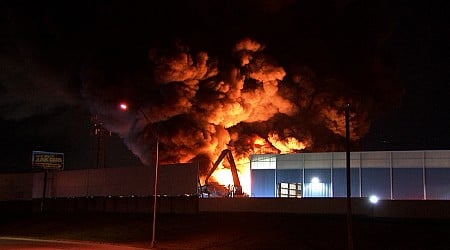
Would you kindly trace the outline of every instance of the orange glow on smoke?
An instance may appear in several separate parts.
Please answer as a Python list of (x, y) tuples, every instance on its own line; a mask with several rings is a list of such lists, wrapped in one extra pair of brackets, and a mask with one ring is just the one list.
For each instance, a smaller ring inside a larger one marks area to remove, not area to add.
[(256, 145), (263, 146), (267, 143), (266, 142), (263, 138), (257, 137), (254, 141), (255, 146)]
[[(251, 154), (258, 154), (273, 153), (277, 153), (273, 146), (266, 140), (265, 139), (255, 135), (252, 139), (253, 141), (253, 145)], [(249, 161), (248, 159), (247, 162)]]
[[(162, 164), (185, 163), (201, 159), (200, 182), (204, 183), (209, 162), (217, 159), (223, 149), (230, 149), (233, 154), (242, 188), (245, 193), (250, 194), (250, 154), (279, 154), (294, 153), (304, 149), (313, 150), (329, 149), (325, 138), (315, 145), (316, 137), (321, 138), (321, 132), (345, 136), (345, 113), (341, 108), (350, 102), (356, 113), (350, 113), (352, 141), (357, 139), (368, 130), (369, 118), (364, 104), (369, 102), (359, 103), (360, 97), (354, 100), (349, 96), (335, 95), (332, 90), (322, 91), (315, 82), (320, 79), (313, 70), (306, 66), (295, 67), (291, 76), (281, 65), (265, 53), (265, 45), (248, 38), (244, 38), (236, 43), (229, 58), (235, 58), (235, 63), (225, 65), (215, 55), (212, 59), (205, 50), (192, 53), (186, 45), (177, 43), (173, 51), (151, 49), (148, 58), (153, 66), (149, 75), (153, 76), (154, 85), (149, 92), (147, 87), (123, 93), (137, 93), (140, 101), (127, 104), (123, 98), (115, 94), (123, 94), (116, 90), (116, 85), (97, 93), (95, 90), (105, 86), (103, 78), (97, 77), (96, 70), (89, 70), (87, 77), (85, 93), (93, 103), (96, 111), (105, 111), (101, 115), (108, 123), (108, 129), (122, 137), (130, 150), (146, 165), (154, 164), (153, 146), (156, 138), (162, 147), (158, 154), (158, 160)], [(226, 186), (233, 185), (232, 173), (225, 158), (224, 165), (219, 165), (210, 179)], [(114, 103), (115, 112), (106, 112), (103, 108), (110, 102), (106, 100), (117, 100), (121, 103)], [(303, 127), (302, 119), (309, 119), (313, 128)], [(130, 79), (124, 77), (123, 82), (134, 83), (135, 76), (129, 75)], [(119, 114), (127, 110), (134, 111), (127, 115)], [(332, 80), (330, 84), (340, 84), (339, 80)], [(114, 95), (97, 97), (98, 93)]]
[(301, 150), (306, 148), (306, 147), (305, 143), (299, 141), (294, 137), (288, 137), (282, 140), (279, 137), (276, 133), (270, 133), (268, 139), (273, 146), (279, 150), (282, 154), (295, 152), (295, 150)]

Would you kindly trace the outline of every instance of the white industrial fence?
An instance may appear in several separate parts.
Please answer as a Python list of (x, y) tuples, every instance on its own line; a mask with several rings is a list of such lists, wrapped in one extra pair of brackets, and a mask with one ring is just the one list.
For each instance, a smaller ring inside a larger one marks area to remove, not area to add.
[[(130, 196), (132, 197), (107, 196), (109, 197), (73, 197), (53, 198), (26, 200), (18, 200), (0, 201), (0, 213), (9, 215), (13, 214), (50, 213), (153, 213), (154, 197), (150, 196), (142, 197)], [(198, 196), (181, 196), (173, 197), (157, 196), (157, 204), (156, 208), (158, 213), (183, 214), (193, 214), (198, 213)]]
[[(45, 172), (33, 173), (0, 174), (0, 200), (28, 200), (42, 198), (45, 184), (45, 198), (74, 197), (96, 197), (121, 196), (125, 197), (134, 196), (152, 196), (154, 192), (155, 169), (152, 167), (127, 167), (125, 168), (109, 168), (63, 171), (54, 170), (48, 171), (45, 183)], [(198, 168), (197, 164), (175, 164), (160, 166), (158, 172), (158, 179), (157, 194), (167, 196), (180, 196), (197, 194), (198, 172)]]

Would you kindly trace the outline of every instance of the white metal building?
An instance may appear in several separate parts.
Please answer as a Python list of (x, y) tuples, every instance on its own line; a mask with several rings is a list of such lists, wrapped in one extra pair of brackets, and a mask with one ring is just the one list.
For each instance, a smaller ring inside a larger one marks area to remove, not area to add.
[[(425, 200), (450, 200), (450, 150), (434, 150), (432, 151), (383, 151), (351, 152), (350, 160), (351, 172), (351, 197), (367, 197), (375, 195), (382, 199)], [(346, 197), (346, 152), (330, 152), (328, 153), (309, 153), (287, 154), (280, 155), (270, 154), (255, 155), (251, 156), (251, 197)]]

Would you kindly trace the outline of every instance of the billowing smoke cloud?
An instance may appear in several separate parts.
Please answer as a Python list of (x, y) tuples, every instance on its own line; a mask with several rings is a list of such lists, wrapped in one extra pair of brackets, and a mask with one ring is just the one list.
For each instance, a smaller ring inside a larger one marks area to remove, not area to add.
[(8, 120), (19, 120), (24, 119), (38, 115), (47, 115), (59, 109), (77, 105), (82, 102), (78, 92), (74, 91), (70, 85), (71, 79), (70, 73), (64, 72), (58, 72), (41, 62), (36, 60), (30, 55), (23, 51), (13, 55), (4, 53), (0, 55), (0, 63), (2, 68), (0, 76), (0, 118)]
[[(337, 149), (345, 136), (345, 104), (351, 104), (351, 139), (356, 140), (366, 133), (369, 127), (369, 107), (365, 107), (359, 96), (324, 88), (328, 84), (318, 82), (311, 69), (299, 67), (289, 75), (284, 68), (266, 53), (264, 45), (255, 40), (246, 38), (239, 41), (229, 50), (235, 62), (222, 61), (218, 58), (210, 57), (206, 51), (191, 52), (187, 46), (177, 46), (172, 50), (150, 49), (148, 67), (135, 72), (110, 72), (106, 69), (88, 67), (83, 74), (84, 84), (83, 93), (90, 103), (93, 111), (103, 119), (107, 128), (121, 136), (132, 151), (146, 164), (150, 164), (153, 159), (154, 147), (157, 137), (160, 145), (160, 162), (165, 163), (189, 162), (197, 157), (205, 157), (214, 160), (224, 148), (230, 148), (238, 158), (246, 158), (252, 153), (287, 153), (305, 150), (314, 151)], [(122, 101), (126, 101), (131, 109), (125, 112), (118, 109), (118, 104)]]

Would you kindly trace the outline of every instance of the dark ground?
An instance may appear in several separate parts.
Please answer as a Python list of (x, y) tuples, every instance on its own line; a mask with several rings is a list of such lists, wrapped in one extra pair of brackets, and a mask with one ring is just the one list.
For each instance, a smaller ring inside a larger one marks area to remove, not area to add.
[[(156, 245), (158, 249), (346, 249), (347, 244), (346, 223), (345, 217), (331, 216), (311, 216), (287, 214), (267, 214), (228, 213), (224, 214), (166, 215), (157, 215)], [(44, 214), (20, 216), (3, 214), (1, 217), (0, 236), (18, 236), (51, 239), (66, 239), (114, 243), (145, 248), (149, 248), (151, 239), (152, 217), (148, 214)], [(353, 219), (353, 227), (354, 249), (450, 249), (450, 221), (424, 220), (393, 220), (365, 218), (358, 217)]]

